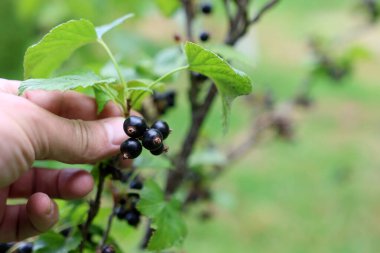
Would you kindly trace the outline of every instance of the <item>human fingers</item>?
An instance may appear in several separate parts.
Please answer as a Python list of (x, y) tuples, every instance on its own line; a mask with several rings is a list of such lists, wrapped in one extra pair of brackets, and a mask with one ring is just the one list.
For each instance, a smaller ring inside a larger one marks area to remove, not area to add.
[(25, 98), (37, 105), (57, 115), (70, 119), (95, 120), (110, 117), (115, 117), (123, 115), (121, 108), (112, 102), (108, 102), (100, 114), (97, 113), (97, 109), (98, 107), (95, 99), (80, 93), (72, 91), (60, 92), (62, 91), (29, 91), (24, 94)]
[(0, 241), (4, 242), (17, 241), (33, 236), (37, 235), (46, 231), (52, 227), (58, 220), (58, 208), (54, 201), (49, 198), (45, 193), (34, 193), (28, 200), (27, 205), (16, 205), (6, 206), (5, 210), (1, 219), (2, 221), (0, 225)]
[(9, 190), (9, 198), (27, 198), (37, 192), (42, 192), (46, 194), (51, 198), (74, 199), (81, 198), (87, 195), (92, 190), (94, 183), (92, 176), (87, 171), (74, 169), (67, 169), (59, 170), (40, 168), (33, 168), (27, 172), (15, 182), (11, 186)]
[[(92, 120), (110, 117), (122, 116), (122, 109), (114, 103), (110, 102), (106, 104), (106, 105), (100, 114), (97, 113), (97, 105), (95, 99), (80, 93), (72, 91), (68, 91), (64, 92), (60, 91), (48, 91), (37, 90), (33, 91), (28, 91), (23, 95), (26, 99), (43, 108), (55, 114), (66, 118), (73, 119)], [(0, 92), (17, 95), (20, 83), (19, 81), (2, 79), (0, 77)]]

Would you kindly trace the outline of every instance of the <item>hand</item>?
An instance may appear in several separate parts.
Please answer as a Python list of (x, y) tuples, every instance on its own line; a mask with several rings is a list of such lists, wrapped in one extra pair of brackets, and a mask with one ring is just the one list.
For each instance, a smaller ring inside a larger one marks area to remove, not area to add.
[[(118, 153), (119, 146), (125, 138), (122, 126), (121, 110), (115, 104), (109, 103), (100, 115), (96, 115), (96, 103), (92, 98), (73, 92), (57, 92), (35, 91), (28, 92), (22, 97), (17, 96), (17, 89), (20, 82), (0, 79), (0, 224), (0, 242), (20, 240), (36, 235), (47, 230), (53, 226), (58, 219), (58, 207), (51, 198), (73, 199), (84, 197), (93, 189), (93, 180), (90, 174), (85, 171), (68, 169), (64, 170), (52, 170), (41, 168), (30, 168), (35, 160), (51, 159), (67, 163), (90, 163)], [(7, 198), (28, 198), (26, 205), (7, 205)]]

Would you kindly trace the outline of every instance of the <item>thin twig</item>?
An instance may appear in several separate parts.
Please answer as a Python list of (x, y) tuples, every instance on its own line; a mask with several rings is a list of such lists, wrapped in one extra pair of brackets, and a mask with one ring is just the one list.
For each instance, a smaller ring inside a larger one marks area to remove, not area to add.
[(99, 176), (96, 195), (94, 200), (91, 200), (89, 204), (90, 206), (88, 213), (87, 219), (82, 229), (82, 240), (79, 249), (80, 252), (83, 252), (85, 246), (86, 240), (88, 233), (88, 231), (91, 225), (99, 210), (101, 202), (101, 198), (104, 186), (104, 184), (106, 176), (100, 168), (98, 166), (99, 172)]
[(273, 8), (274, 6), (280, 2), (280, 0), (272, 0), (268, 2), (257, 12), (257, 14), (251, 19), (250, 24), (254, 24), (258, 22), (266, 12)]
[(109, 235), (112, 225), (113, 218), (115, 217), (116, 203), (115, 201), (111, 212), (108, 218), (106, 229), (103, 234), (103, 236), (100, 245), (100, 249), (102, 249), (105, 245)]

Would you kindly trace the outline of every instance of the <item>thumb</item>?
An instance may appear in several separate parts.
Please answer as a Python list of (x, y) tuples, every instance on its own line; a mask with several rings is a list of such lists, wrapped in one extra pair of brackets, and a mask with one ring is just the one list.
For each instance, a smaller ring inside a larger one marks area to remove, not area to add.
[(127, 138), (123, 130), (123, 123), (124, 119), (120, 117), (110, 118), (94, 121), (72, 120), (60, 117), (49, 113), (49, 117), (44, 117), (42, 122), (37, 125), (44, 127), (40, 127), (36, 130), (38, 138), (34, 138), (38, 141), (34, 144), (36, 159), (52, 159), (67, 163), (90, 163), (118, 153), (120, 144)]

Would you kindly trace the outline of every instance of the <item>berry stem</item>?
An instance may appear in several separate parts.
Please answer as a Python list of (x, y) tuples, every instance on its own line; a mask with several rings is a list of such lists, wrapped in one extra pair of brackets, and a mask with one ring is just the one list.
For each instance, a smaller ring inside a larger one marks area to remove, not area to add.
[[(177, 72), (189, 69), (189, 65), (185, 65), (187, 66), (182, 66), (175, 69), (163, 75), (148, 85), (147, 89), (153, 89), (153, 87), (165, 79)], [(135, 105), (136, 102), (140, 100), (143, 94), (142, 92), (133, 102), (132, 104)]]
[(119, 80), (121, 84), (120, 90), (119, 91), (119, 95), (123, 98), (120, 100), (124, 101), (120, 104), (122, 107), (124, 112), (129, 114), (128, 111), (126, 104), (126, 101), (129, 96), (128, 91), (128, 86), (120, 70), (120, 68), (113, 54), (106, 43), (100, 38), (97, 41), (105, 50), (110, 58), (113, 64), (118, 75)]

